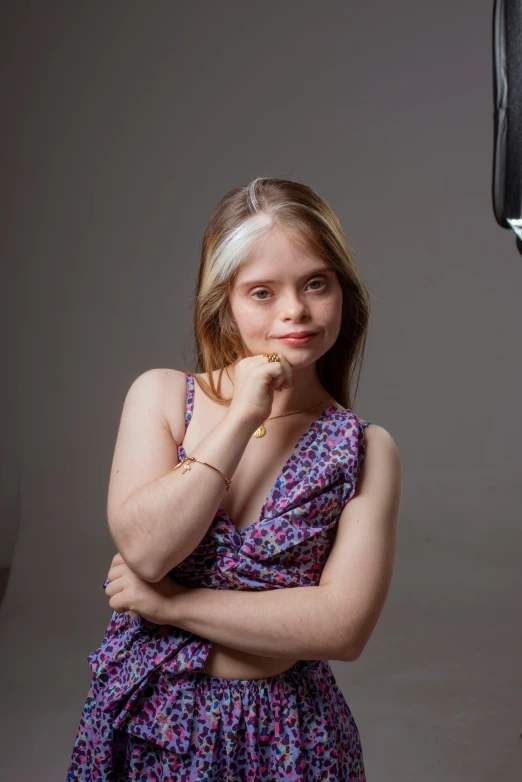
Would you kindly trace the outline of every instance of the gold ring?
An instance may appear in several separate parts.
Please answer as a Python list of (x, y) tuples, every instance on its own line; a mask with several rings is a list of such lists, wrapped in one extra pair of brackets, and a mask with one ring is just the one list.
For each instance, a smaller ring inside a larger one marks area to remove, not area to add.
[(268, 363), (280, 362), (280, 359), (278, 353), (274, 352), (275, 353), (264, 353), (262, 354), (263, 356), (268, 358)]

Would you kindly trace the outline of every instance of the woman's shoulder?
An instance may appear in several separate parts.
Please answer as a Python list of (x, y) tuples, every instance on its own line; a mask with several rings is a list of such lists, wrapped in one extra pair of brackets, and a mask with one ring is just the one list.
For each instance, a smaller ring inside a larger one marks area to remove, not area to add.
[(161, 409), (170, 428), (173, 439), (177, 442), (181, 442), (183, 438), (185, 429), (185, 410), (187, 387), (187, 380), (185, 371), (172, 368), (163, 367), (146, 370), (139, 375), (133, 382), (131, 387), (135, 393), (139, 393), (143, 398)]
[(174, 389), (179, 390), (181, 388), (185, 389), (186, 383), (185, 371), (172, 368), (155, 368), (146, 370), (136, 377), (132, 384), (132, 387), (141, 389), (145, 393), (158, 394), (156, 393), (166, 392), (168, 397), (170, 392)]
[(382, 454), (385, 458), (394, 459), (400, 459), (399, 454), (398, 447), (392, 435), (387, 429), (380, 425), (366, 421), (367, 425), (364, 428), (364, 439), (366, 455), (368, 451)]

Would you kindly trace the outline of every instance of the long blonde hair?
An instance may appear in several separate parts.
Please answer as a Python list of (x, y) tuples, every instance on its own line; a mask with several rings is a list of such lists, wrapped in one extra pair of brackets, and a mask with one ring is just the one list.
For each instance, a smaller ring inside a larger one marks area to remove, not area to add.
[[(221, 397), (221, 379), (225, 367), (248, 355), (246, 348), (232, 315), (229, 302), (229, 293), (237, 270), (256, 242), (275, 228), (297, 232), (310, 251), (336, 271), (343, 293), (341, 327), (337, 341), (316, 363), (318, 377), (323, 386), (343, 407), (352, 409), (357, 388), (353, 390), (355, 373), (358, 385), (365, 346), (370, 310), (370, 298), (359, 272), (339, 220), (331, 208), (311, 187), (290, 180), (257, 176), (245, 186), (232, 189), (219, 202), (204, 232), (196, 290), (194, 315), (195, 351), (197, 371), (206, 373), (209, 383), (198, 377), (194, 378), (209, 397), (219, 404), (225, 404), (230, 400)], [(213, 375), (214, 370), (220, 370), (216, 387)]]

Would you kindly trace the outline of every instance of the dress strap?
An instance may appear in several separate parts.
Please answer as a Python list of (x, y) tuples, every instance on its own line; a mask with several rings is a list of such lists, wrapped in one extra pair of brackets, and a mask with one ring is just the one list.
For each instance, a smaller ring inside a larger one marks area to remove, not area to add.
[(186, 429), (191, 419), (193, 410), (194, 398), (194, 386), (195, 382), (193, 376), (188, 373), (184, 373), (186, 377), (187, 382), (186, 389), (186, 400), (185, 415)]
[(369, 420), (362, 420), (361, 423), (362, 427), (365, 428), (371, 423)]

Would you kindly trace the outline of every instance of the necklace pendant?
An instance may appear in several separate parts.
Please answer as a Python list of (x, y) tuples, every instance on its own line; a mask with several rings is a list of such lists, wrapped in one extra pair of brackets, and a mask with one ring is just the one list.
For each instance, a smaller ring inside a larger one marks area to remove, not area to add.
[(264, 437), (266, 433), (266, 429), (264, 425), (262, 423), (261, 426), (254, 432), (253, 437), (259, 438)]

